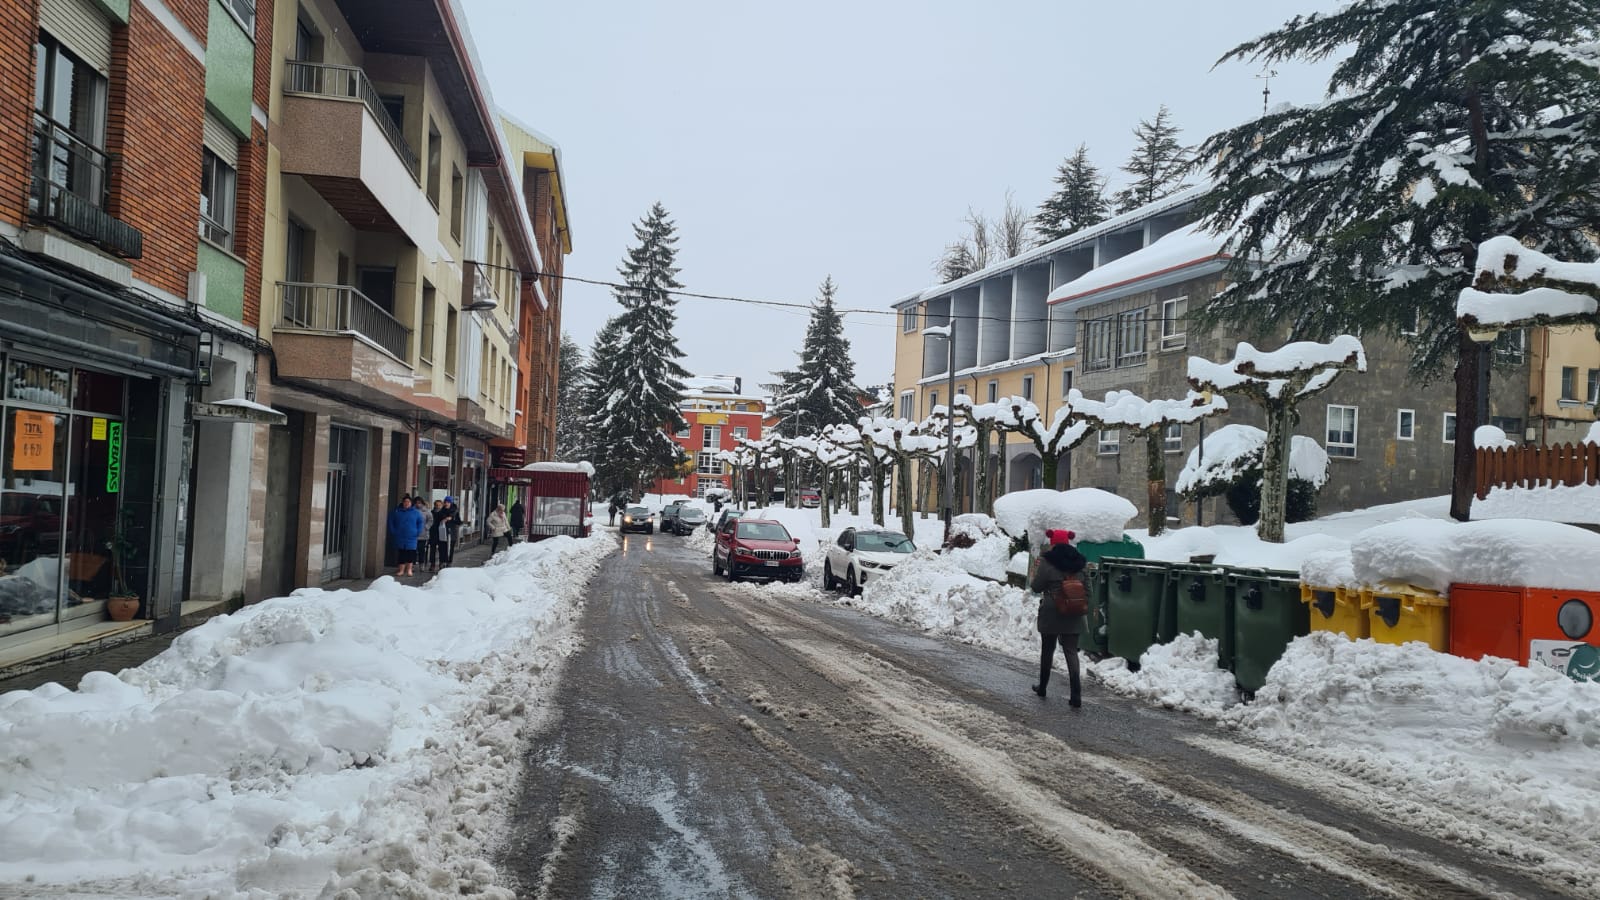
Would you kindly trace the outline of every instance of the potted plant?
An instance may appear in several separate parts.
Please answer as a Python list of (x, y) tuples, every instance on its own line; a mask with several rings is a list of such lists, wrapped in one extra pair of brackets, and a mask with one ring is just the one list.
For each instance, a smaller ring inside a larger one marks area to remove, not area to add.
[(122, 510), (117, 519), (117, 523), (110, 541), (106, 545), (111, 554), (112, 583), (106, 606), (108, 617), (115, 621), (130, 621), (139, 610), (140, 596), (127, 584), (126, 575), (128, 561), (136, 548), (128, 536), (132, 523), (132, 513), (128, 510)]

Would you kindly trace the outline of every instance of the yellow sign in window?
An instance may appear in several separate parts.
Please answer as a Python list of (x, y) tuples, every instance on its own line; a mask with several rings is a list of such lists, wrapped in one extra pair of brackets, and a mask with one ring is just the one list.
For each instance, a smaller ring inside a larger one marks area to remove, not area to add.
[(93, 418), (91, 425), (91, 440), (100, 441), (106, 440), (107, 436), (107, 428), (108, 420), (104, 418)]

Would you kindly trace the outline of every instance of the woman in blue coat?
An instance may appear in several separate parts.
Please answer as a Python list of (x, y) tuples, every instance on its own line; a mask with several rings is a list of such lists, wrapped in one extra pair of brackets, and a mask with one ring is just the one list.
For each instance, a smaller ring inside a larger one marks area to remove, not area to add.
[(396, 545), (398, 565), (397, 577), (409, 577), (415, 575), (414, 567), (417, 559), (417, 542), (427, 528), (423, 512), (413, 506), (411, 497), (408, 495), (402, 498), (400, 505), (389, 514), (387, 524), (389, 539)]

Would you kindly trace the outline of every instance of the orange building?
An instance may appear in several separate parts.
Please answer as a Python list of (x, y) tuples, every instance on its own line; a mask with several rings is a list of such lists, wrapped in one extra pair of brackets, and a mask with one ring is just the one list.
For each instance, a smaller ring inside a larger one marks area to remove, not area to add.
[(742, 379), (730, 376), (706, 376), (687, 379), (679, 405), (688, 427), (672, 436), (692, 460), (678, 478), (660, 479), (653, 488), (656, 494), (703, 497), (708, 489), (717, 488), (731, 489), (731, 472), (716, 457), (720, 451), (736, 448), (738, 438), (758, 439), (762, 438), (767, 404), (764, 399), (742, 393)]

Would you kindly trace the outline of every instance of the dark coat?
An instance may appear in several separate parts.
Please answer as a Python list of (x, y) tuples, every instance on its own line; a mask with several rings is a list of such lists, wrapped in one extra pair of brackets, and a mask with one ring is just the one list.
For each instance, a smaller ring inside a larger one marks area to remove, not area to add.
[(429, 530), (429, 536), (431, 540), (444, 542), (449, 540), (450, 534), (448, 526), (454, 514), (453, 508), (446, 506), (436, 510), (432, 511), (432, 520)]
[(508, 512), (511, 530), (513, 534), (520, 534), (525, 524), (525, 509), (520, 500), (513, 503)]
[(1039, 559), (1029, 587), (1040, 595), (1036, 625), (1040, 634), (1081, 634), (1085, 629), (1085, 616), (1063, 616), (1055, 607), (1055, 592), (1065, 578), (1081, 578), (1084, 557), (1068, 545), (1055, 545)]
[(422, 511), (414, 507), (395, 507), (389, 515), (387, 522), (388, 534), (395, 547), (402, 549), (409, 549), (415, 547), (426, 526), (426, 520)]

